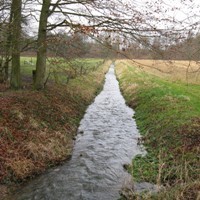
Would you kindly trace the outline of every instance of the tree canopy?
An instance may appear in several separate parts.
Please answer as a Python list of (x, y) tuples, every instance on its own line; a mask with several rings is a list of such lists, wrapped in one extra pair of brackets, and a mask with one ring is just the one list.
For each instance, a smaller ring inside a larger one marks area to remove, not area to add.
[[(168, 1), (162, 0), (144, 1), (140, 2), (136, 0), (132, 1), (126, 0), (121, 1), (117, 0), (56, 0), (11, 0), (9, 1), (1, 1), (0, 6), (0, 16), (1, 56), (0, 75), (1, 81), (8, 80), (8, 63), (12, 60), (11, 81), (11, 87), (16, 88), (20, 88), (20, 61), (19, 63), (20, 52), (28, 48), (35, 48), (37, 53), (36, 74), (34, 84), (36, 89), (42, 89), (44, 85), (46, 73), (46, 61), (49, 45), (52, 50), (52, 39), (49, 44), (49, 37), (54, 38), (54, 43), (57, 43), (59, 37), (63, 34), (63, 38), (68, 38), (65, 46), (69, 45), (69, 37), (73, 43), (73, 49), (76, 49), (78, 53), (73, 50), (75, 56), (80, 54), (80, 48), (75, 48), (81, 45), (78, 41), (80, 37), (90, 38), (89, 41), (95, 41), (127, 56), (124, 51), (139, 48), (145, 55), (145, 51), (152, 51), (155, 58), (168, 58), (170, 54), (169, 51), (180, 45), (193, 36), (198, 35), (199, 27), (199, 17), (196, 11), (198, 11), (200, 4), (194, 0), (186, 0)], [(65, 50), (66, 57), (68, 57), (70, 51)], [(27, 39), (23, 40), (24, 35)], [(194, 51), (198, 52), (198, 48)]]

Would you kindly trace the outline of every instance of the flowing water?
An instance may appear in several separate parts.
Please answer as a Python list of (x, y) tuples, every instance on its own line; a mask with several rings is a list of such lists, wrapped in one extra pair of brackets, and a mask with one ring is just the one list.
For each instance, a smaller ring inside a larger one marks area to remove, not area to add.
[(132, 117), (134, 113), (133, 110), (126, 106), (125, 101), (120, 92), (118, 83), (114, 71), (114, 65), (111, 66), (106, 76), (105, 84), (103, 90), (96, 98), (93, 104), (91, 104), (87, 110), (85, 115), (80, 124), (76, 142), (71, 160), (59, 167), (54, 169), (30, 182), (16, 193), (14, 199), (17, 200), (98, 200), (117, 200), (119, 197), (119, 191), (130, 177), (130, 175), (124, 170), (123, 165), (131, 162), (131, 160), (135, 155), (143, 153), (137, 144), (137, 140), (140, 136), (136, 127), (135, 122)]

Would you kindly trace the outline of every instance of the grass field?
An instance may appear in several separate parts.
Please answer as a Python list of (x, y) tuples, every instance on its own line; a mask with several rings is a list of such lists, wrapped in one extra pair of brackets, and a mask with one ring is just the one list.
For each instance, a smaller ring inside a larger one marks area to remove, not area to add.
[(137, 59), (132, 61), (130, 60), (125, 60), (126, 64), (133, 65), (139, 67), (140, 69), (145, 71), (156, 76), (170, 80), (174, 82), (179, 82), (179, 81), (183, 82), (196, 84), (200, 84), (200, 62), (192, 61), (185, 61), (165, 60), (137, 60)]
[[(60, 84), (67, 83), (69, 82), (69, 80), (81, 75), (84, 75), (90, 72), (95, 70), (97, 67), (103, 63), (103, 59), (76, 59), (68, 61), (65, 60), (61, 58), (48, 58), (47, 63), (47, 76), (50, 80)], [(28, 82), (32, 82), (32, 71), (36, 69), (36, 57), (21, 57), (21, 67), (22, 81), (23, 83)]]
[[(155, 68), (144, 67), (144, 68), (139, 67), (131, 62), (123, 60), (116, 62), (117, 70), (117, 74), (120, 84), (120, 86), (128, 104), (136, 111), (134, 118), (136, 119), (137, 125), (143, 137), (142, 141), (149, 153), (143, 157), (139, 156), (134, 159), (129, 169), (136, 181), (144, 181), (151, 182), (164, 186), (164, 189), (156, 195), (143, 195), (142, 199), (195, 199), (199, 198), (198, 193), (200, 187), (199, 174), (200, 134), (200, 86), (196, 80), (195, 76), (189, 80), (192, 84), (185, 80), (185, 73), (176, 75), (177, 81), (175, 77), (164, 74), (159, 71), (155, 72)], [(175, 71), (180, 72), (184, 71), (185, 66), (177, 66)], [(146, 61), (143, 62), (153, 63), (155, 61)], [(181, 65), (181, 61), (177, 62)], [(136, 194), (132, 194), (132, 198)], [(158, 67), (161, 69), (161, 65)]]

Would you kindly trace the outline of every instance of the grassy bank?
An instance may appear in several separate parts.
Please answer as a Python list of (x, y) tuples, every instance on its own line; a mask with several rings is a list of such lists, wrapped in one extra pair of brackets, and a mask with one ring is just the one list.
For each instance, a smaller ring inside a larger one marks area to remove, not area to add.
[[(156, 76), (140, 68), (136, 68), (127, 61), (117, 62), (117, 75), (120, 82), (120, 86), (128, 104), (136, 110), (135, 118), (139, 129), (143, 137), (141, 142), (145, 144), (148, 154), (143, 157), (139, 156), (134, 159), (129, 169), (133, 176), (135, 181), (141, 182), (145, 181), (165, 186), (157, 195), (144, 194), (142, 199), (195, 199), (200, 198), (198, 193), (200, 190), (199, 172), (200, 134), (200, 85), (196, 84), (187, 84), (184, 82), (170, 80), (156, 74)], [(131, 199), (136, 199), (133, 193)]]
[(86, 75), (83, 75), (71, 80), (67, 85), (53, 84), (51, 81), (43, 91), (34, 91), (30, 89), (25, 89), (18, 91), (5, 90), (0, 93), (0, 177), (0, 189), (6, 190), (5, 185), (21, 182), (42, 172), (49, 167), (62, 162), (71, 156), (74, 140), (79, 123), (87, 107), (92, 101), (98, 92), (102, 87), (105, 73), (107, 70), (111, 62), (107, 61), (105, 63)]
[[(97, 69), (99, 65), (103, 64), (103, 59), (94, 59), (96, 58), (90, 59), (85, 59), (79, 59), (67, 60), (60, 58), (52, 57), (47, 59), (47, 65), (46, 80), (57, 83), (58, 84), (65, 84), (69, 82), (70, 80), (82, 75), (85, 75)], [(21, 57), (21, 64), (22, 86), (28, 86), (27, 83), (32, 84), (32, 71), (37, 69), (36, 68), (36, 57)]]

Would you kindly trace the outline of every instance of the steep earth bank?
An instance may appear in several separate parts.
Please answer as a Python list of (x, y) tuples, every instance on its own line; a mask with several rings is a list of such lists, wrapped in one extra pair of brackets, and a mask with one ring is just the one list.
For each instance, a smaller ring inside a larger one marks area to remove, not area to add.
[(48, 168), (62, 162), (70, 157), (72, 153), (74, 140), (79, 123), (87, 107), (92, 101), (96, 95), (101, 90), (103, 83), (105, 74), (111, 62), (107, 61), (95, 71), (72, 80), (66, 85), (61, 85), (49, 84), (44, 91), (35, 91), (27, 89), (16, 91), (5, 90), (0, 93), (0, 185), (0, 200), (8, 191), (7, 186), (26, 181), (27, 179), (43, 172)]

